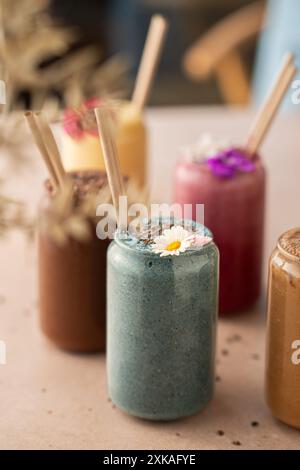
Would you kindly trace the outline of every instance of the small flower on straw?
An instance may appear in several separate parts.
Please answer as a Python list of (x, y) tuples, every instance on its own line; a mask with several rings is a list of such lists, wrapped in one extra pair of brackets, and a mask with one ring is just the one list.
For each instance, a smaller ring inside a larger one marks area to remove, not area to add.
[(206, 162), (209, 167), (214, 175), (221, 178), (231, 178), (235, 176), (237, 172), (245, 172), (243, 173), (252, 172), (255, 170), (255, 166), (254, 162), (249, 159), (246, 155), (239, 150), (234, 148), (231, 148), (207, 159)]

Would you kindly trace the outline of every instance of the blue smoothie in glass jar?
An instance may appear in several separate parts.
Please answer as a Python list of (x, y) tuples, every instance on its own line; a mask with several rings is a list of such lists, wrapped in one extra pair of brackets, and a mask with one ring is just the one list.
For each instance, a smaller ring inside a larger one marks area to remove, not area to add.
[[(154, 239), (149, 238), (142, 240), (134, 236), (116, 232), (115, 241), (110, 245), (108, 253), (107, 306), (107, 366), (109, 394), (113, 402), (121, 409), (135, 416), (153, 420), (171, 420), (191, 415), (204, 408), (213, 395), (216, 326), (218, 305), (218, 277), (219, 257), (218, 250), (212, 240), (210, 232), (204, 227), (193, 222), (174, 221), (174, 226), (166, 233), (159, 222), (159, 236)], [(189, 228), (190, 237), (178, 240), (164, 235), (177, 232), (183, 238), (182, 230), (176, 229), (186, 224)], [(198, 241), (190, 243), (189, 238), (195, 240), (195, 236)]]

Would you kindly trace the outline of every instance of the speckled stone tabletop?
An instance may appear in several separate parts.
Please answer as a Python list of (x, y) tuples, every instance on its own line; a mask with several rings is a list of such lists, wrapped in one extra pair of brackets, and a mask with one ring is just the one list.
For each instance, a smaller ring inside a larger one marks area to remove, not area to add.
[[(36, 257), (34, 244), (28, 244), (21, 235), (14, 233), (0, 242), (0, 339), (6, 343), (7, 351), (6, 365), (0, 365), (0, 449), (217, 449), (300, 449), (300, 432), (277, 422), (271, 415), (265, 404), (263, 391), (265, 320), (265, 293), (256, 309), (243, 315), (219, 320), (216, 386), (215, 398), (203, 412), (190, 418), (169, 423), (147, 422), (127, 416), (112, 405), (106, 394), (105, 355), (72, 355), (59, 351), (43, 337), (38, 328), (36, 281)], [(209, 130), (222, 136), (235, 132), (234, 140), (242, 143), (253, 113), (215, 108), (207, 108), (151, 110), (147, 115), (150, 133), (150, 153), (149, 177), (154, 198), (167, 200), (170, 196), (169, 185), (172, 167), (178, 154), (178, 147), (195, 139), (201, 132)], [(277, 122), (263, 149), (269, 174), (266, 243), (266, 261), (279, 235), (287, 229), (300, 224), (298, 206), (300, 195), (299, 177), (300, 165), (299, 117), (285, 116)], [(25, 199), (34, 208), (39, 197), (44, 170), (34, 150), (28, 149), (34, 162), (24, 171), (10, 179), (6, 190)]]

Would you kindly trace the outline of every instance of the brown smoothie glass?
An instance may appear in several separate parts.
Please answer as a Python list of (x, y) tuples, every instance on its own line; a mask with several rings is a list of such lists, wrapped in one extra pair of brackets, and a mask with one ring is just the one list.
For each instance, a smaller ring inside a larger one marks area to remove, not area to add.
[[(42, 331), (51, 341), (64, 350), (75, 352), (93, 352), (105, 350), (106, 322), (106, 254), (110, 239), (100, 240), (96, 234), (96, 221), (91, 218), (89, 222), (91, 227), (91, 238), (87, 241), (80, 241), (70, 236), (67, 242), (61, 245), (56, 243), (49, 233), (40, 229), (38, 234), (39, 284), (39, 301), (40, 323)], [(106, 184), (106, 178), (103, 173), (91, 171), (70, 174), (74, 182), (76, 197), (81, 198), (86, 196), (91, 184), (100, 189)], [(41, 209), (40, 217), (46, 217), (52, 195), (50, 186), (47, 184), (47, 204)]]
[(300, 428), (300, 228), (286, 232), (279, 240), (278, 244), (271, 257), (269, 268), (268, 314), (266, 368), (266, 399), (273, 415), (280, 420), (292, 426)]

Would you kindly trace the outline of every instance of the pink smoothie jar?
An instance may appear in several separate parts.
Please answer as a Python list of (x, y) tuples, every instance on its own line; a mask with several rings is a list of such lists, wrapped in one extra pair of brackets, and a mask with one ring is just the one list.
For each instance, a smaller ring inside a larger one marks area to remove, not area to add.
[(244, 311), (253, 306), (260, 296), (264, 230), (265, 204), (265, 190), (266, 180), (265, 171), (259, 156), (250, 161), (245, 157), (252, 167), (242, 172), (237, 167), (228, 175), (223, 174), (208, 164), (207, 160), (199, 162), (182, 157), (177, 164), (174, 177), (174, 202), (181, 204), (193, 204), (193, 218), (196, 219), (196, 204), (204, 204), (204, 223), (212, 231), (215, 242), (220, 251), (220, 313), (232, 313)]

